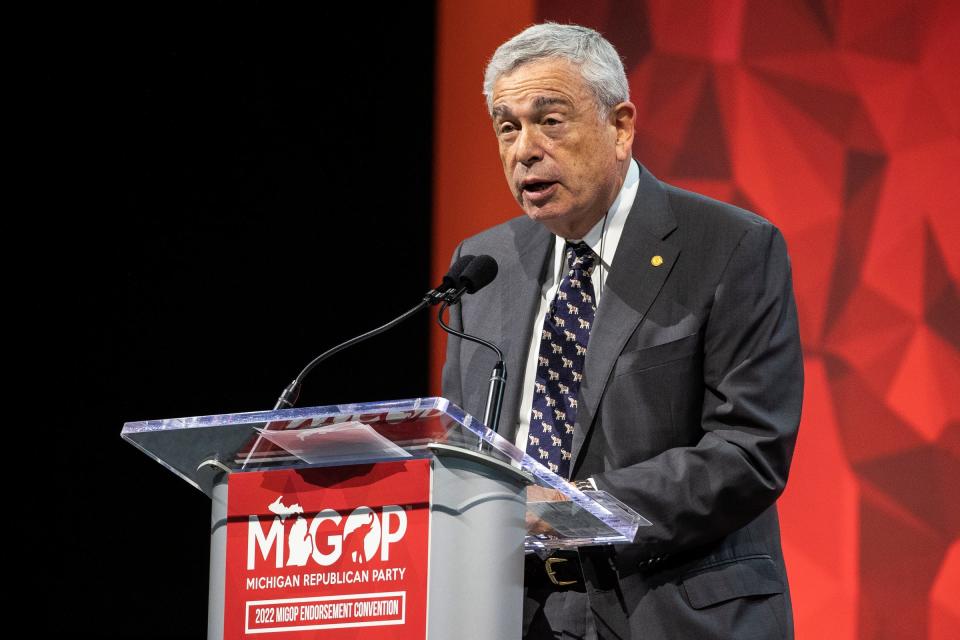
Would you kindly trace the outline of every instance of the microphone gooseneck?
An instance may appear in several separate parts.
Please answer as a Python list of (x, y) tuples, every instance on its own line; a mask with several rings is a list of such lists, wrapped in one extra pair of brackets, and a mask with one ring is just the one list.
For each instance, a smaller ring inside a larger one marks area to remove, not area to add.
[(443, 316), (445, 310), (458, 302), (463, 293), (474, 293), (494, 280), (497, 274), (498, 265), (492, 257), (485, 255), (476, 257), (464, 270), (460, 277), (460, 287), (452, 298), (444, 301), (438, 313), (438, 322), (442, 329), (448, 333), (491, 349), (497, 354), (498, 361), (495, 365), (489, 381), (487, 399), (482, 423), (497, 433), (501, 410), (507, 373), (502, 351), (494, 344), (484, 339), (453, 329), (445, 322)]
[[(283, 391), (274, 406), (274, 410), (292, 408), (297, 400), (304, 379), (319, 364), (336, 354), (352, 346), (382, 333), (403, 322), (422, 309), (443, 302), (445, 309), (450, 299), (457, 300), (466, 292), (472, 293), (485, 286), (496, 276), (497, 266), (495, 261), (488, 256), (475, 257), (471, 255), (463, 255), (455, 261), (439, 286), (427, 292), (417, 305), (387, 323), (335, 346), (313, 359)], [(263, 438), (259, 435), (243, 463), (244, 469), (255, 455)], [(484, 259), (474, 267), (474, 264), (480, 258)]]
[[(494, 277), (484, 282), (490, 269), (489, 263), (485, 261), (471, 272), (470, 268), (477, 259), (472, 255), (464, 255), (457, 259), (452, 265), (439, 286), (427, 292), (416, 306), (383, 325), (339, 344), (319, 355), (306, 365), (303, 369), (283, 391), (274, 406), (274, 410), (292, 408), (296, 401), (303, 381), (314, 368), (325, 360), (350, 347), (382, 333), (401, 323), (422, 309), (444, 301), (460, 288), (463, 275), (469, 271), (468, 278), (474, 291), (464, 290), (471, 293), (489, 283)], [(480, 256), (493, 263), (493, 277), (496, 274), (496, 263), (488, 256)]]
[(303, 380), (317, 365), (336, 354), (352, 346), (382, 333), (401, 323), (422, 309), (432, 304), (428, 299), (424, 299), (411, 309), (383, 325), (356, 337), (350, 339), (324, 352), (312, 360), (286, 388), (281, 395), (274, 407), (275, 410), (293, 407), (299, 394), (299, 390)]

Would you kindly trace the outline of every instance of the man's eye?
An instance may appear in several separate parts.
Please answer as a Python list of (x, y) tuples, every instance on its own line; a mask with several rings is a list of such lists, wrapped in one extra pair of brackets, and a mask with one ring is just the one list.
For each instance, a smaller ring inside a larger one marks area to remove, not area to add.
[(553, 126), (561, 124), (560, 120), (556, 118), (550, 117), (549, 117), (544, 120), (544, 124), (549, 126)]
[(516, 127), (510, 123), (504, 123), (500, 125), (498, 132), (501, 135), (505, 135), (514, 133), (516, 131)]

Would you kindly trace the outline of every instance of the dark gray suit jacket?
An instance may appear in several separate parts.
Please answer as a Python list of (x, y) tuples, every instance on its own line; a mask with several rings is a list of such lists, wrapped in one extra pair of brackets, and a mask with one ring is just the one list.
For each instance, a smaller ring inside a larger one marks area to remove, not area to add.
[[(774, 503), (785, 487), (801, 411), (803, 368), (789, 261), (783, 237), (773, 225), (752, 213), (662, 183), (641, 166), (640, 185), (600, 299), (588, 347), (573, 443), (572, 479), (593, 477), (597, 484), (649, 519), (653, 527), (641, 527), (633, 544), (580, 551), (600, 638), (792, 638), (792, 616)], [(509, 378), (500, 433), (511, 440), (520, 401), (523, 372), (540, 291), (554, 237), (541, 225), (521, 216), (462, 242), (457, 254), (491, 254), (501, 266), (496, 281), (455, 308), (451, 320), (455, 326), (498, 343), (506, 353)], [(482, 415), (493, 354), (471, 342), (449, 339), (442, 393), (473, 415)]]

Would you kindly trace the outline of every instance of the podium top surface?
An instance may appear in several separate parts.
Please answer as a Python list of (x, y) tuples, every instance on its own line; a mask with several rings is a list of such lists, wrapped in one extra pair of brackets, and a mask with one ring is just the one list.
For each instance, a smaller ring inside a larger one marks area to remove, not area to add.
[[(430, 456), (428, 444), (437, 442), (468, 447), (477, 443), (483, 431), (490, 431), (443, 397), (324, 406), (128, 422), (122, 427), (122, 437), (189, 483), (209, 495), (214, 478), (220, 471), (239, 472), (291, 466), (316, 466), (354, 464)], [(492, 456), (506, 462), (511, 457), (495, 449)], [(290, 451), (299, 441), (310, 452)]]
[[(611, 542), (632, 540), (638, 526), (650, 523), (601, 491), (584, 494), (444, 397), (416, 399), (202, 416), (130, 422), (123, 425), (122, 437), (190, 484), (210, 496), (215, 479), (222, 472), (235, 473), (273, 469), (372, 463), (436, 455), (439, 448), (480, 455), (506, 472), (523, 474), (529, 482), (559, 491), (567, 505), (552, 505), (551, 509), (582, 509), (611, 527)], [(573, 523), (568, 513), (562, 518)]]

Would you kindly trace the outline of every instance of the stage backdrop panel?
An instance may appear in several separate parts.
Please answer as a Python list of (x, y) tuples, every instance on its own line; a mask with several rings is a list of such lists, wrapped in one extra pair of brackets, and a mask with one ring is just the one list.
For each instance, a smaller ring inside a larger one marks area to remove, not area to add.
[[(439, 4), (435, 150), (434, 275), (440, 278), (459, 239), (520, 213), (504, 181), (481, 93), (482, 67), (498, 44), (531, 23), (546, 20), (581, 23), (604, 32), (624, 57), (639, 118), (635, 154), (657, 177), (760, 213), (782, 228), (791, 252), (806, 361), (807, 383), (803, 421), (791, 479), (780, 507), (799, 638), (954, 639), (960, 626), (960, 319), (960, 72), (960, 3), (849, 0), (737, 1), (650, 0), (458, 3), (448, 0)], [(434, 337), (433, 386), (438, 392), (444, 340)]]

